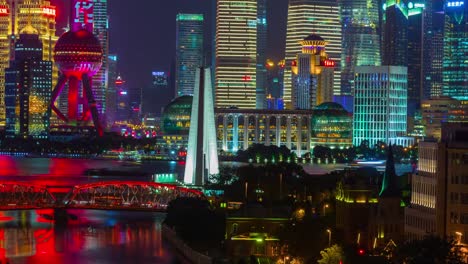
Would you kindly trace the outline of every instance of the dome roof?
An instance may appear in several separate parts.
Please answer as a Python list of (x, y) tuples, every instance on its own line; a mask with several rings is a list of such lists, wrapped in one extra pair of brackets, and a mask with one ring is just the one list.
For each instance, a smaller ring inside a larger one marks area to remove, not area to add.
[(191, 112), (193, 97), (187, 95), (185, 96), (178, 97), (171, 101), (168, 105), (164, 107), (163, 115), (166, 114), (172, 113), (173, 111), (177, 111), (177, 109), (190, 109), (190, 114)]
[(342, 111), (346, 111), (343, 106), (337, 103), (333, 102), (325, 102), (321, 104), (314, 108), (314, 110), (329, 110)]
[(39, 33), (37, 29), (33, 27), (29, 22), (20, 32), (20, 34), (38, 35), (39, 35)]
[(161, 126), (162, 130), (165, 134), (176, 135), (188, 135), (189, 131), (192, 106), (192, 96), (182, 96), (175, 99), (164, 108), (162, 115), (161, 122)]
[(326, 41), (323, 38), (318, 35), (314, 34), (312, 34), (303, 39), (306, 41)]
[(86, 47), (92, 50), (98, 50), (102, 51), (102, 49), (99, 41), (94, 35), (94, 34), (85, 29), (81, 29), (77, 31), (68, 31), (60, 36), (56, 44), (55, 50), (63, 48), (69, 46), (73, 46)]

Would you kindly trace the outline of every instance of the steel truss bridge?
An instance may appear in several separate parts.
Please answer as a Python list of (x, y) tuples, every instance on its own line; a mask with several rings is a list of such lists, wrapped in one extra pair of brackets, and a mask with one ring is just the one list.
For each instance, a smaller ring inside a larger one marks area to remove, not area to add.
[(50, 191), (51, 187), (37, 185), (20, 182), (0, 182), (0, 210), (39, 209), (53, 208), (74, 209), (91, 209), (114, 210), (134, 210), (165, 211), (170, 201), (179, 197), (204, 197), (203, 193), (199, 191), (174, 185), (148, 182), (128, 181), (108, 181), (104, 182), (78, 185), (73, 186), (69, 192), (62, 198), (58, 198)]

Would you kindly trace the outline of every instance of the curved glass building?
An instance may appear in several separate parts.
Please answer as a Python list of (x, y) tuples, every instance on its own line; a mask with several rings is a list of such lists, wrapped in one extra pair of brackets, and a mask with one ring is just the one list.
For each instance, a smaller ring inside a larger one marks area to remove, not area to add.
[(190, 120), (192, 105), (192, 96), (182, 96), (175, 99), (169, 104), (164, 108), (162, 115), (161, 122), (161, 126), (162, 132), (166, 135), (188, 135), (190, 126)]
[(325, 102), (314, 108), (311, 120), (311, 147), (320, 146), (326, 146), (332, 148), (343, 148), (352, 146), (352, 115), (348, 112), (339, 104), (332, 102)]

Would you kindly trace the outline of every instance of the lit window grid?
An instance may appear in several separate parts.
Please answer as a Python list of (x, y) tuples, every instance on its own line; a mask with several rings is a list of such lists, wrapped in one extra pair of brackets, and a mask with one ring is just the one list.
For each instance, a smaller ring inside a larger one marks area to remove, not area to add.
[[(353, 140), (353, 145), (359, 145), (364, 140), (368, 140), (371, 146), (380, 141), (388, 143), (395, 142), (396, 138), (406, 133), (407, 111), (407, 77), (406, 70), (398, 69), (403, 67), (393, 67), (384, 66), (380, 67), (357, 67), (364, 71), (356, 73), (356, 87), (354, 101)], [(397, 68), (395, 73), (390, 69)]]
[[(195, 73), (196, 69), (202, 66), (203, 60), (203, 20), (178, 20), (176, 23), (176, 32), (177, 36), (176, 41), (176, 72), (175, 70), (176, 88), (177, 96), (189, 95), (193, 95), (193, 91), (195, 84)], [(182, 14), (190, 16), (192, 15), (198, 17), (203, 15), (193, 14)]]
[[(217, 63), (215, 73), (216, 103), (216, 107), (225, 107), (236, 106), (240, 108), (256, 108), (256, 67), (257, 45), (257, 0), (238, 0), (240, 1), (219, 0), (217, 7), (216, 53)], [(247, 76), (250, 80), (244, 80)]]
[[(15, 34), (17, 39), (22, 29), (29, 23), (39, 32), (39, 37), (43, 44), (43, 60), (48, 61), (54, 61), (52, 52), (58, 39), (56, 32), (56, 22), (54, 17), (46, 16), (43, 15), (43, 7), (55, 7), (50, 4), (50, 1), (40, 0), (37, 2), (26, 2), (18, 4), (15, 23)], [(57, 84), (58, 76), (58, 67), (54, 62), (53, 67), (53, 85)]]
[(460, 10), (460, 8), (453, 10), (449, 8), (446, 12), (445, 20), (446, 24), (444, 36), (444, 48), (443, 71), (443, 81), (442, 94), (460, 100), (468, 100), (468, 91), (467, 87), (468, 71), (468, 28), (467, 23), (468, 8), (465, 7)]
[[(327, 46), (327, 52), (330, 58), (334, 60), (339, 66), (341, 58), (341, 24), (339, 16), (339, 10), (338, 6), (323, 6), (315, 5), (313, 0), (300, 0), (298, 1), (290, 1), (288, 12), (286, 47), (286, 66), (284, 78), (284, 98), (286, 105), (291, 106), (292, 94), (291, 65), (291, 61), (295, 59), (296, 54), (301, 53), (301, 45), (298, 43), (310, 34), (316, 34), (322, 37), (326, 41), (330, 43)], [(334, 74), (334, 94), (341, 94), (341, 72), (338, 66)]]
[[(5, 126), (5, 117), (6, 119), (5, 113), (6, 109), (5, 108), (5, 70), (9, 65), (9, 56), (10, 42), (8, 36), (10, 29), (10, 16), (0, 16), (0, 126)], [(1, 7), (6, 8), (9, 6), (6, 4), (2, 4)]]

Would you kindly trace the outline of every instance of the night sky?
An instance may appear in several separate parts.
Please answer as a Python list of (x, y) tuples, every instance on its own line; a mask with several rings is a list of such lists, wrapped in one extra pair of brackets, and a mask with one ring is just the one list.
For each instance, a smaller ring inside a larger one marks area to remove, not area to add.
[[(156, 70), (170, 70), (170, 66), (175, 57), (175, 18), (177, 13), (201, 13), (205, 15), (206, 20), (207, 41), (211, 35), (211, 4), (213, 0), (138, 0), (134, 1), (114, 0), (109, 0), (108, 4), (110, 20), (110, 52), (119, 55), (119, 70), (123, 78), (127, 80), (130, 89), (136, 89), (151, 86), (151, 71)], [(269, 26), (268, 57), (277, 60), (283, 57), (285, 41), (287, 8), (287, 0), (269, 0), (270, 6), (268, 12)], [(59, 9), (58, 29), (66, 25), (68, 13), (63, 0), (51, 0)], [(60, 29), (59, 33), (64, 33)]]

